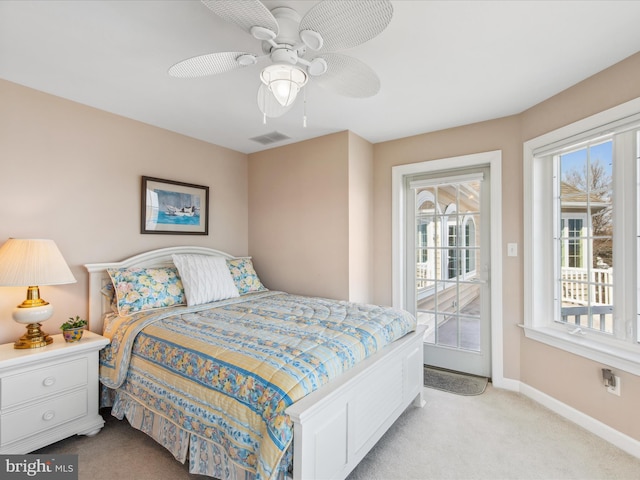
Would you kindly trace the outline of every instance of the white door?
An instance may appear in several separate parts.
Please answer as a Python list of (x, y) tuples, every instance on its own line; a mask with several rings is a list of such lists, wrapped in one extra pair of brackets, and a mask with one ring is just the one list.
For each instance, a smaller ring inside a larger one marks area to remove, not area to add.
[(416, 316), (419, 324), (427, 325), (424, 353), (425, 364), (478, 375), (491, 376), (489, 247), (490, 243), (489, 202), (489, 167), (478, 167), (462, 170), (433, 172), (425, 175), (414, 175), (405, 177), (406, 219), (406, 305)]

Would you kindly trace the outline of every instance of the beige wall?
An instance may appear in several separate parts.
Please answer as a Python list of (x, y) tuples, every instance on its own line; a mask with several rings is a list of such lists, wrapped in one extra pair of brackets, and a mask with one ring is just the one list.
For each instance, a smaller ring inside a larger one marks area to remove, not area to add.
[[(638, 414), (638, 405), (640, 398), (640, 377), (623, 372), (615, 371), (622, 379), (621, 396), (617, 397), (606, 392), (602, 385), (601, 369), (606, 366), (524, 338), (521, 343), (521, 362), (520, 379), (525, 383), (640, 441), (640, 422)], [(613, 107), (640, 96), (640, 57), (639, 53), (522, 113), (522, 141), (529, 140), (552, 130)]]
[[(83, 264), (115, 260), (150, 249), (187, 243), (215, 248), (239, 255), (248, 254), (247, 155), (199, 141), (4, 81), (0, 81), (0, 244), (10, 237), (25, 238), (51, 238), (56, 242), (79, 282), (73, 285), (41, 287), (41, 295), (55, 307), (54, 317), (45, 323), (46, 332), (57, 333), (57, 328), (68, 316), (87, 315), (87, 276)], [(142, 175), (210, 186), (209, 236), (140, 235), (140, 184)], [(24, 327), (10, 320), (11, 310), (25, 298), (26, 288), (1, 287), (0, 295), (0, 343), (12, 341), (23, 333)]]
[(342, 132), (249, 155), (249, 210), (250, 214), (249, 247), (258, 274), (267, 288), (301, 294), (346, 299), (349, 294), (349, 197), (348, 156), (349, 132)]
[[(390, 305), (392, 301), (391, 270), (392, 257), (391, 214), (391, 171), (394, 166), (497, 150), (502, 150), (503, 209), (497, 214), (502, 215), (504, 244), (514, 242), (522, 245), (523, 226), (522, 221), (522, 149), (518, 117), (508, 117), (501, 119), (382, 143), (374, 145), (374, 178), (375, 244), (374, 248), (375, 286), (374, 302)], [(519, 375), (519, 345), (521, 332), (517, 325), (522, 322), (523, 275), (521, 258), (507, 257), (503, 247), (503, 298), (511, 300), (504, 303), (503, 311), (504, 329), (504, 348), (503, 357), (505, 377), (517, 379)]]
[(372, 301), (373, 279), (373, 246), (374, 242), (373, 229), (373, 145), (351, 132), (349, 138), (348, 168), (349, 188), (349, 294), (348, 300), (367, 303)]
[[(382, 143), (374, 145), (375, 237), (374, 254), (375, 260), (374, 299), (376, 303), (390, 304), (391, 298), (391, 170), (393, 166), (492, 150), (502, 150), (502, 194), (503, 252), (507, 243), (517, 242), (522, 253), (523, 231), (523, 142), (540, 135), (611, 107), (640, 96), (640, 53), (626, 60), (519, 115), (462, 127)], [(503, 286), (503, 357), (505, 377), (521, 381), (550, 396), (640, 441), (640, 424), (637, 412), (640, 395), (640, 377), (617, 371), (622, 379), (622, 395), (617, 397), (607, 393), (602, 383), (600, 369), (604, 366), (575, 355), (526, 339), (517, 325), (523, 323), (523, 259), (521, 254), (517, 257), (508, 257), (503, 253), (503, 270), (492, 275), (502, 274)]]
[(294, 293), (370, 303), (373, 281), (372, 255), (373, 249), (373, 145), (351, 132), (342, 132), (249, 155), (249, 246), (258, 274), (268, 288)]

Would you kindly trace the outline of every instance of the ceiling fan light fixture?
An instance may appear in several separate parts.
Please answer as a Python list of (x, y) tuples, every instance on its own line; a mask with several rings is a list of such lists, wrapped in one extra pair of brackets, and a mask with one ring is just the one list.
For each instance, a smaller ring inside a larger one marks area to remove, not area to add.
[(293, 105), (299, 91), (308, 82), (308, 76), (306, 72), (296, 65), (280, 64), (273, 64), (263, 69), (260, 76), (261, 80), (268, 88), (280, 105), (285, 106)]

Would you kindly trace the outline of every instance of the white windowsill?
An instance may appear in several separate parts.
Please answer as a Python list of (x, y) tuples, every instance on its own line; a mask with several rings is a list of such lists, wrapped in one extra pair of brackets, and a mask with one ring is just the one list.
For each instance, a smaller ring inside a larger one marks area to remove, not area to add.
[(640, 349), (635, 349), (625, 344), (613, 345), (598, 341), (588, 335), (575, 335), (550, 327), (531, 327), (524, 325), (519, 325), (524, 331), (527, 338), (564, 350), (602, 364), (606, 366), (640, 376)]

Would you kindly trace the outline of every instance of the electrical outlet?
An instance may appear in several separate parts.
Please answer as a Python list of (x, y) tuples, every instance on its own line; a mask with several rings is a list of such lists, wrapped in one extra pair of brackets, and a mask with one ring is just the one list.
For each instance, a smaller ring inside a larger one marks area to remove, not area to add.
[(621, 395), (621, 381), (620, 377), (616, 376), (614, 376), (615, 380), (615, 386), (609, 386), (607, 387), (607, 391), (612, 394), (619, 396)]

